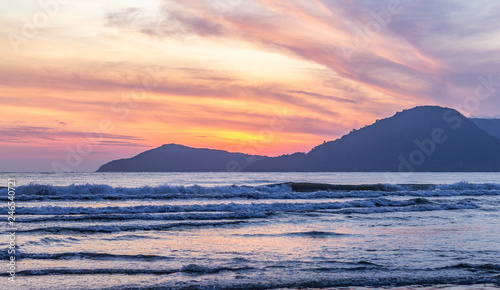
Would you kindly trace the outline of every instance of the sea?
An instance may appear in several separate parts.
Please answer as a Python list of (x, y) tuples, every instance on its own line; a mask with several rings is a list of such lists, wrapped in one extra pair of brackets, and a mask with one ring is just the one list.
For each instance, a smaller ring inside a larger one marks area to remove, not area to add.
[[(3, 235), (0, 252), (0, 289), (500, 289), (500, 173), (233, 173), (0, 173), (0, 187), (6, 187), (9, 180), (15, 180), (15, 188), (0, 188)], [(335, 186), (324, 188), (313, 184), (330, 184)]]

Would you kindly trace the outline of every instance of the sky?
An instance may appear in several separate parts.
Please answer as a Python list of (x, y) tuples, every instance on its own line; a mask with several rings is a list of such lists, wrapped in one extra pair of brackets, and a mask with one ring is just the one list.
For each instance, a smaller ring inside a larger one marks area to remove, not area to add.
[(418, 105), (437, 105), (455, 108), (469, 117), (500, 117), (500, 1), (448, 1), (386, 0), (361, 1), (305, 0), (301, 1), (263, 0), (98, 0), (5, 0), (0, 2), (0, 172), (26, 172), (93, 171), (106, 162), (120, 158), (128, 158), (146, 150), (170, 143), (271, 156), (308, 151), (320, 143), (338, 138), (352, 130)]

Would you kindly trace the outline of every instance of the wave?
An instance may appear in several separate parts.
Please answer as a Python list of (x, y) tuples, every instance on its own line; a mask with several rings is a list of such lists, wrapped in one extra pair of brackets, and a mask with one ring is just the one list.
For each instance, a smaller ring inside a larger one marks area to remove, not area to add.
[(347, 236), (348, 234), (337, 233), (335, 232), (315, 231), (310, 231), (306, 232), (296, 232), (288, 233), (285, 235), (292, 236), (306, 237), (313, 238), (323, 238), (332, 237)]
[[(106, 185), (92, 185), (94, 184), (64, 186), (64, 187), (48, 185), (31, 184), (26, 186), (21, 186), (16, 189), (17, 194), (16, 197), (19, 200), (103, 200), (130, 199), (143, 199), (147, 198), (154, 199), (180, 199), (203, 198), (215, 198), (222, 199), (238, 197), (251, 198), (253, 192), (256, 194), (255, 198), (259, 198), (261, 194), (277, 192), (286, 192), (290, 191), (290, 187), (286, 185), (253, 186), (226, 186), (204, 187), (196, 185), (192, 186), (166, 186), (133, 188), (113, 187)], [(0, 189), (1, 193), (7, 189)]]
[[(198, 276), (211, 275), (228, 272), (241, 275), (239, 279), (231, 280), (203, 277), (203, 280), (197, 279), (187, 280), (180, 285), (178, 279), (167, 279), (162, 282), (153, 281), (152, 284), (142, 286), (134, 285), (129, 288), (124, 284), (120, 288), (126, 289), (307, 289), (366, 287), (415, 287), (415, 285), (425, 285), (429, 287), (442, 285), (438, 288), (451, 289), (460, 285), (467, 285), (479, 288), (497, 289), (500, 285), (500, 281), (498, 275), (482, 272), (481, 274), (464, 272), (459, 269), (446, 270), (438, 269), (430, 269), (410, 271), (391, 271), (372, 264), (361, 264), (357, 267), (343, 269), (323, 267), (309, 269), (305, 272), (298, 275), (291, 275), (286, 278), (278, 279), (272, 276), (272, 273), (256, 276), (255, 273), (262, 269), (246, 266), (235, 267), (225, 266), (209, 266), (194, 264), (190, 264), (174, 269), (155, 269), (103, 268), (81, 269), (55, 269), (23, 270), (16, 273), (22, 277), (36, 276), (85, 275), (126, 275), (130, 276), (149, 275), (159, 276), (180, 273), (191, 276)], [(0, 276), (6, 277), (9, 273), (1, 273)]]
[(112, 206), (95, 208), (87, 207), (69, 207), (55, 206), (33, 207), (19, 207), (16, 212), (20, 215), (76, 215), (89, 214), (93, 215), (116, 214), (159, 213), (177, 213), (200, 212), (248, 212), (252, 213), (259, 212), (298, 212), (322, 210), (334, 209), (357, 208), (400, 207), (419, 206), (420, 210), (432, 210), (433, 208), (450, 209), (469, 209), (480, 208), (477, 204), (467, 199), (458, 201), (454, 203), (448, 203), (436, 204), (429, 200), (421, 198), (417, 198), (406, 200), (394, 200), (383, 198), (356, 200), (344, 202), (302, 203), (287, 203), (283, 202), (267, 203), (237, 203), (233, 202), (227, 203), (176, 205), (164, 205), (156, 206), (152, 205), (142, 206), (130, 206), (126, 207)]
[(46, 246), (60, 244), (75, 244), (79, 242), (80, 242), (80, 240), (72, 237), (63, 238), (55, 237), (45, 237), (37, 241), (30, 241), (23, 244), (23, 245), (28, 246)]
[(380, 191), (384, 192), (417, 191), (435, 191), (452, 190), (456, 191), (477, 190), (500, 190), (500, 184), (494, 183), (477, 183), (461, 182), (450, 184), (372, 184), (350, 185), (320, 184), (318, 183), (297, 183), (292, 182), (282, 184), (287, 185), (293, 190), (299, 192), (330, 191)]
[(175, 258), (170, 257), (155, 255), (121, 255), (104, 253), (86, 252), (71, 252), (67, 253), (59, 253), (55, 254), (41, 253), (23, 253), (19, 255), (19, 259), (25, 259), (48, 260), (70, 260), (74, 259), (81, 260), (83, 259), (88, 260), (126, 260), (149, 261), (168, 260), (172, 260)]
[[(335, 214), (371, 214), (397, 212), (412, 212), (477, 209), (481, 207), (469, 199), (449, 201), (432, 201), (422, 198), (417, 198), (406, 200), (393, 200), (382, 198), (375, 199), (355, 200), (346, 202), (304, 203), (242, 203), (173, 205), (147, 206), (113, 207), (92, 208), (86, 207), (54, 207), (18, 208), (20, 223), (30, 223), (30, 229), (20, 229), (19, 232), (39, 232), (57, 234), (69, 233), (84, 234), (144, 231), (163, 231), (197, 227), (210, 227), (229, 226), (263, 220), (271, 216), (283, 214), (302, 214), (306, 212), (311, 212)], [(292, 233), (291, 234), (313, 237), (325, 237), (332, 233), (314, 232)], [(124, 220), (140, 220), (145, 221), (140, 223), (119, 223)], [(50, 239), (36, 242), (50, 244), (59, 241)], [(60, 223), (48, 227), (44, 224), (48, 221)], [(27, 219), (23, 220), (23, 215), (30, 215)], [(78, 223), (73, 225), (73, 221)]]
[[(20, 247), (37, 246), (54, 246), (61, 245), (68, 246), (68, 244), (77, 244), (83, 240), (85, 240), (85, 237), (81, 238), (67, 237), (63, 238), (63, 237), (58, 236), (56, 237), (45, 237), (38, 240), (30, 241), (21, 244)], [(102, 240), (113, 241), (136, 241), (142, 239), (161, 239), (156, 237), (137, 235), (131, 234), (127, 234), (119, 236), (114, 236), (111, 238), (101, 238)], [(0, 258), (2, 257), (0, 252)], [(23, 257), (27, 257), (24, 254)], [(7, 250), (4, 251), (7, 252)]]
[(350, 236), (350, 234), (338, 233), (334, 232), (316, 231), (308, 231), (306, 232), (294, 232), (278, 234), (235, 234), (235, 236), (250, 237), (280, 237), (284, 236), (295, 237), (318, 238), (326, 238), (337, 237)]
[[(256, 268), (248, 267), (211, 267), (194, 264), (190, 264), (178, 269), (124, 269), (106, 268), (84, 269), (53, 269), (31, 270), (25, 270), (16, 272), (16, 275), (23, 276), (41, 276), (64, 275), (165, 275), (177, 273), (198, 274), (196, 275), (211, 274), (216, 274), (224, 271), (233, 272), (239, 272), (253, 270)], [(0, 276), (8, 276), (8, 273), (2, 273)]]
[[(382, 184), (360, 185), (339, 185), (308, 183), (290, 183), (274, 184), (259, 186), (217, 186), (213, 187), (191, 186), (167, 186), (133, 188), (113, 187), (106, 185), (74, 185), (62, 187), (57, 186), (33, 184), (18, 187), (16, 199), (20, 201), (63, 200), (134, 200), (149, 199), (154, 200), (165, 199), (286, 199), (348, 198), (362, 197), (405, 196), (434, 197), (500, 195), (500, 184), (492, 183), (477, 184), (464, 182), (444, 185), (422, 184)], [(0, 194), (6, 193), (6, 189), (0, 189)]]
[(499, 271), (500, 269), (500, 264), (475, 264), (461, 263), (459, 264), (454, 265), (446, 267), (442, 268), (444, 269), (465, 269), (474, 272), (480, 270), (494, 270)]
[(19, 233), (40, 233), (63, 234), (82, 234), (105, 233), (127, 232), (140, 231), (158, 231), (182, 228), (216, 227), (234, 225), (244, 223), (244, 221), (225, 221), (223, 222), (194, 222), (172, 223), (149, 225), (104, 225), (72, 227), (63, 227), (57, 226), (36, 228), (27, 230), (18, 230)]
[(94, 222), (98, 221), (105, 222), (122, 221), (131, 220), (162, 221), (160, 220), (169, 221), (196, 220), (221, 220), (244, 219), (267, 218), (275, 213), (269, 212), (253, 212), (246, 211), (242, 212), (232, 212), (228, 213), (224, 212), (206, 213), (185, 213), (181, 214), (177, 213), (150, 213), (128, 214), (106, 214), (80, 215), (61, 215), (31, 218), (24, 218), (22, 217), (18, 218), (18, 222), (29, 223), (60, 221), (75, 221), (82, 222), (87, 221)]
[[(78, 213), (75, 220), (81, 219), (81, 214), (88, 214), (87, 219), (94, 220), (95, 213), (99, 213), (98, 217), (106, 214), (118, 217), (125, 211), (127, 219), (145, 219), (143, 214), (127, 214), (133, 210), (137, 212), (143, 211), (158, 212), (169, 210), (180, 212), (183, 221), (149, 225), (134, 224), (130, 225), (100, 225), (73, 227), (56, 226), (48, 227), (39, 227), (26, 230), (19, 230), (19, 232), (39, 232), (57, 234), (66, 234), (71, 233), (82, 234), (144, 231), (155, 231), (176, 230), (182, 228), (228, 226), (245, 223), (254, 218), (260, 218), (278, 214), (282, 212), (306, 212), (313, 211), (343, 214), (367, 214), (397, 212), (412, 212), (433, 211), (475, 209), (480, 207), (470, 200), (461, 200), (454, 203), (445, 203), (437, 204), (421, 198), (407, 200), (393, 200), (381, 199), (359, 200), (350, 202), (316, 203), (297, 204), (293, 203), (251, 204), (222, 204), (177, 206), (173, 207), (157, 206), (139, 206), (126, 208), (120, 207), (98, 208), (56, 208), (55, 213), (51, 207), (45, 208), (29, 208), (30, 214), (54, 214), (58, 212), (65, 214)], [(290, 233), (290, 235), (298, 235), (312, 237), (325, 237), (339, 234), (333, 233), (311, 232), (303, 233)], [(208, 220), (205, 222), (200, 222), (195, 219), (190, 220), (191, 214), (187, 211), (200, 211), (196, 216), (201, 220)], [(207, 213), (207, 211), (223, 211), (222, 214)], [(166, 216), (159, 215), (161, 221)], [(234, 213), (227, 213), (227, 211), (234, 211)]]

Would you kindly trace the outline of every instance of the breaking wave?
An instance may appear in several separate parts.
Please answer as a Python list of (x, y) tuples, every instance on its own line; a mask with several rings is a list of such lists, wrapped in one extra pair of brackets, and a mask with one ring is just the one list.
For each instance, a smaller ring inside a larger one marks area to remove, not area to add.
[[(154, 200), (161, 199), (167, 200), (172, 199), (302, 199), (329, 198), (365, 198), (369, 197), (373, 198), (387, 196), (441, 197), (450, 196), (469, 196), (500, 195), (500, 184), (492, 183), (479, 184), (463, 182), (444, 185), (422, 184), (403, 184), (339, 185), (308, 183), (291, 183), (273, 184), (262, 186), (217, 186), (213, 187), (193, 186), (171, 186), (167, 185), (155, 187), (127, 188), (104, 185), (72, 185), (63, 187), (47, 185), (33, 184), (17, 187), (17, 199), (21, 201), (54, 200), (131, 200), (150, 199)], [(6, 193), (6, 189), (0, 189), (0, 194)]]
[(236, 202), (224, 203), (199, 204), (177, 205), (166, 205), (154, 206), (156, 205), (122, 206), (113, 206), (93, 208), (94, 207), (71, 207), (55, 206), (33, 207), (18, 207), (18, 214), (23, 215), (87, 215), (126, 214), (149, 213), (167, 213), (200, 212), (239, 212), (234, 217), (244, 217), (248, 213), (252, 214), (258, 212), (298, 212), (322, 210), (340, 210), (350, 208), (364, 208), (377, 213), (379, 208), (391, 208), (395, 211), (404, 208), (408, 208), (412, 211), (422, 211), (456, 209), (474, 209), (479, 207), (476, 203), (467, 199), (457, 201), (453, 203), (441, 203), (437, 204), (427, 199), (417, 198), (406, 200), (395, 200), (383, 198), (370, 198), (343, 202), (326, 202), (304, 203), (279, 202), (269, 203), (240, 203)]

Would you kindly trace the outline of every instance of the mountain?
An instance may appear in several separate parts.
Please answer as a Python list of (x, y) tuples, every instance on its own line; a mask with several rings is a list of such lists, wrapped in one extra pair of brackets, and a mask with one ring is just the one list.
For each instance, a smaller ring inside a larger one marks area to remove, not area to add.
[(231, 171), (270, 172), (369, 172), (373, 171), (386, 172), (467, 172), (476, 171), (480, 172), (495, 171), (500, 172), (500, 139), (495, 137), (494, 125), (486, 126), (486, 122), (474, 120), (465, 117), (456, 110), (434, 106), (423, 106), (399, 112), (392, 116), (350, 133), (334, 141), (327, 142), (314, 148), (309, 153), (298, 153), (276, 157), (255, 156), (218, 150), (192, 148), (180, 145), (171, 144), (147, 151), (132, 158), (112, 161), (100, 167), (98, 172), (117, 171), (160, 172)]
[(146, 151), (136, 156), (131, 158), (112, 161), (105, 164), (100, 167), (96, 172), (207, 172), (242, 171), (247, 165), (260, 159), (268, 158), (264, 156), (250, 155), (239, 153), (230, 153), (226, 151), (218, 150), (193, 148), (181, 145), (173, 144), (167, 144), (160, 147)]
[(500, 171), (500, 140), (490, 135), (456, 110), (434, 106), (423, 106), (400, 112), (389, 118), (378, 121), (371, 125), (358, 130), (354, 130), (350, 133), (337, 140), (318, 146), (306, 154), (295, 154), (266, 159), (250, 165), (246, 171), (293, 171), (330, 172), (334, 171), (347, 172), (361, 171), (410, 172), (416, 171), (429, 172), (449, 171), (453, 172), (488, 171)]
[(487, 119), (475, 118), (471, 118), (471, 121), (475, 124), (480, 128), (489, 134), (499, 139), (500, 139), (500, 119)]

